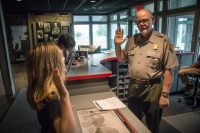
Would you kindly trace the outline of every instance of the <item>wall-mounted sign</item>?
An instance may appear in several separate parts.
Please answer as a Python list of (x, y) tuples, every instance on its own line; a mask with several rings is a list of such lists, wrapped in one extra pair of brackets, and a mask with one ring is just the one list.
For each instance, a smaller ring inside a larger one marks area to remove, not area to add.
[(26, 53), (29, 49), (29, 43), (28, 34), (28, 30), (26, 25), (19, 25), (15, 26), (10, 26), (12, 39), (12, 43), (14, 51), (15, 62), (16, 61), (21, 61), (25, 60), (25, 57)]
[(62, 33), (65, 34), (70, 34), (69, 30), (69, 26), (62, 26)]

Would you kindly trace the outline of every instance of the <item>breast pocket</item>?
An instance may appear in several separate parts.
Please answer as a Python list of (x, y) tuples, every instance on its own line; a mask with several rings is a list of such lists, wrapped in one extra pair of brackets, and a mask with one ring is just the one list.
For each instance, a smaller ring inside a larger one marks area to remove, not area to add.
[(161, 59), (161, 53), (156, 51), (150, 51), (147, 53), (147, 57), (146, 60), (147, 58), (147, 63), (146, 63), (148, 67), (153, 68), (153, 69), (161, 67), (162, 62)]
[(129, 64), (132, 64), (135, 54), (135, 50), (132, 50), (128, 52), (128, 60)]

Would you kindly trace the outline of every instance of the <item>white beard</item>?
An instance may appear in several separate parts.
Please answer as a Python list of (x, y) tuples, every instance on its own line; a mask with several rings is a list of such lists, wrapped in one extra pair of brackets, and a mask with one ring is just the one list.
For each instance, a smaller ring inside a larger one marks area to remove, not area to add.
[(148, 32), (148, 30), (146, 29), (142, 31), (141, 32), (141, 33), (143, 36), (147, 34)]

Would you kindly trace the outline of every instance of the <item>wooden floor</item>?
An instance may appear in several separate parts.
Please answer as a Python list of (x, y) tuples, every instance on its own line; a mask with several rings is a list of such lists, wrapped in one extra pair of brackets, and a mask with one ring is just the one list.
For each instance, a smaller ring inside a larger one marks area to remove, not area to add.
[(3, 116), (11, 104), (13, 100), (14, 97), (16, 96), (20, 89), (27, 88), (27, 77), (26, 72), (25, 63), (19, 63), (17, 64), (11, 64), (12, 68), (12, 73), (14, 82), (15, 90), (16, 91), (14, 96), (8, 96), (10, 97), (5, 96), (5, 90), (3, 84), (2, 76), (0, 72), (0, 120), (1, 120)]

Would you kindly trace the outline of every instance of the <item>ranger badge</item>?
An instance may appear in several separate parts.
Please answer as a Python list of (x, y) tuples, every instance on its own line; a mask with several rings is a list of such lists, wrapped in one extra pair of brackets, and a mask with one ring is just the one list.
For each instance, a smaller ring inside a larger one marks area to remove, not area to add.
[(155, 50), (157, 50), (158, 46), (159, 45), (154, 45), (153, 48)]

